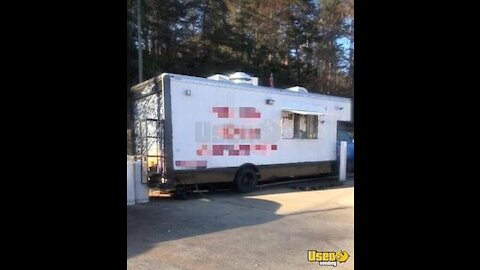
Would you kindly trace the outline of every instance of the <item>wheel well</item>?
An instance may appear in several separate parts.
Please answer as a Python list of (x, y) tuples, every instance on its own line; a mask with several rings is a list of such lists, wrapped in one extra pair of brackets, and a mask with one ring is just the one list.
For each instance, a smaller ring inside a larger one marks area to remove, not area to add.
[(253, 164), (249, 163), (244, 163), (246, 164), (242, 164), (237, 170), (235, 174), (235, 178), (237, 176), (240, 171), (246, 168), (250, 168), (254, 170), (256, 172), (257, 178), (258, 179), (260, 179), (261, 176), (259, 171), (257, 167)]

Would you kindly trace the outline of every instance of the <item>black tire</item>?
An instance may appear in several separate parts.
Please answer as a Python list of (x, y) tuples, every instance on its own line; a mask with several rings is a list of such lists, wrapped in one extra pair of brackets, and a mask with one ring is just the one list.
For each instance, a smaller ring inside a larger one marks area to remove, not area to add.
[(237, 191), (241, 193), (245, 193), (252, 192), (256, 187), (258, 178), (255, 170), (249, 167), (248, 167), (241, 169), (236, 175), (234, 180), (234, 184)]

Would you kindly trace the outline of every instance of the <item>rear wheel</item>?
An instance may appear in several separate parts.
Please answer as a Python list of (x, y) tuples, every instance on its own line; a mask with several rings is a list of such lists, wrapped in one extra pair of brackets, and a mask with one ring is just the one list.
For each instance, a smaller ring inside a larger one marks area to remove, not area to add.
[(240, 170), (235, 177), (234, 181), (235, 187), (237, 191), (243, 193), (247, 193), (253, 191), (256, 187), (258, 178), (255, 170), (252, 168), (247, 167)]

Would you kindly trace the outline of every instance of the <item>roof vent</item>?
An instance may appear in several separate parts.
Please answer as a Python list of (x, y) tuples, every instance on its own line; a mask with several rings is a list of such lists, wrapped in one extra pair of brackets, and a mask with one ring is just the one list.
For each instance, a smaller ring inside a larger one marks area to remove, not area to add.
[(241, 83), (252, 84), (252, 77), (247, 74), (243, 72), (235, 72), (229, 76), (230, 81), (234, 83)]
[(308, 94), (308, 90), (306, 88), (298, 86), (294, 86), (296, 87), (292, 87), (285, 89), (292, 92), (300, 93), (303, 93)]
[(229, 81), (229, 77), (225, 75), (221, 74), (215, 74), (206, 78), (208, 79), (220, 81)]
[(219, 81), (228, 81), (237, 84), (248, 84), (258, 86), (258, 77), (252, 77), (249, 75), (243, 72), (236, 72), (228, 76), (221, 74), (215, 74), (211, 76), (207, 77), (207, 79), (209, 79)]

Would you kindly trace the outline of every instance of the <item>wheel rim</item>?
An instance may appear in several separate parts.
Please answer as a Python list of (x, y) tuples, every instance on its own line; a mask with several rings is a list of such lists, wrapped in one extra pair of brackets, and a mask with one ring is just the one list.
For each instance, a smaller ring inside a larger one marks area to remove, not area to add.
[(242, 186), (251, 186), (253, 182), (253, 175), (249, 173), (248, 174), (244, 174), (242, 178), (241, 177), (241, 182)]

